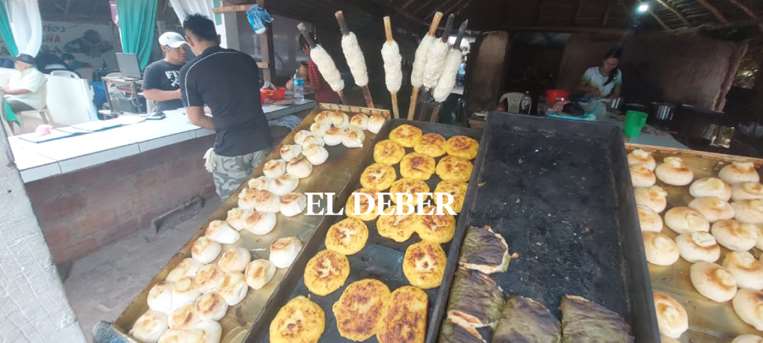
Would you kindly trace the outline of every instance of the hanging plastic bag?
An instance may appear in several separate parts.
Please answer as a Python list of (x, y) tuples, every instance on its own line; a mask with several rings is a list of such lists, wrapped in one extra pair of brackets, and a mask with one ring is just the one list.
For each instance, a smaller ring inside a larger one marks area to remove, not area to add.
[(272, 17), (268, 11), (259, 5), (255, 4), (248, 9), (246, 13), (249, 23), (253, 30), (257, 34), (263, 34), (266, 30), (266, 25), (273, 21)]

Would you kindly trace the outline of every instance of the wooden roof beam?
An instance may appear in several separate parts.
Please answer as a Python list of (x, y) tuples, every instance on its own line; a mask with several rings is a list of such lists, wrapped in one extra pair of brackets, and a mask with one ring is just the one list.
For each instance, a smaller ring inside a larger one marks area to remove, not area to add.
[(655, 0), (655, 3), (656, 2), (666, 9), (672, 13), (677, 17), (683, 22), (685, 26), (691, 26), (691, 24), (685, 16), (681, 14), (678, 10), (669, 4), (662, 0)]
[[(744, 4), (739, 0), (727, 0), (730, 2), (735, 5), (748, 15), (750, 17), (755, 20), (758, 20), (758, 15), (746, 5)], [(758, 24), (759, 29), (763, 32), (763, 24)]]
[(610, 0), (606, 2), (606, 7), (602, 17), (601, 27), (606, 27), (609, 21), (609, 19), (611, 11), (611, 0)]
[(717, 20), (723, 24), (728, 24), (729, 22), (727, 18), (714, 6), (711, 4), (706, 0), (696, 0), (699, 4), (703, 6), (706, 10), (712, 13), (716, 18)]
[(670, 27), (666, 25), (664, 21), (660, 19), (661, 18), (657, 15), (651, 10), (649, 10), (650, 15), (655, 19), (655, 21), (664, 29), (662, 30), (668, 31), (672, 29)]

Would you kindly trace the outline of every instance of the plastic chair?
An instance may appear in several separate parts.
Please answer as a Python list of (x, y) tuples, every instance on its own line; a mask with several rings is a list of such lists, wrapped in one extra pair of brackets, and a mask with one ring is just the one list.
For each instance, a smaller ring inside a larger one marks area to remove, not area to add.
[(50, 75), (53, 76), (57, 76), (66, 77), (74, 79), (80, 79), (79, 75), (71, 71), (67, 70), (54, 70), (56, 71), (52, 71)]
[(532, 106), (532, 99), (524, 93), (514, 92), (510, 92), (502, 95), (498, 102), (499, 105), (506, 101), (507, 105), (506, 111), (509, 113), (520, 113), (529, 114), (531, 110)]
[(92, 120), (97, 118), (95, 108), (92, 102), (93, 93), (87, 81), (79, 78), (75, 73), (75, 78), (70, 75), (65, 76), (51, 75), (48, 80), (47, 85), (48, 90), (46, 100), (50, 115), (53, 121), (59, 124), (66, 125), (73, 125)]

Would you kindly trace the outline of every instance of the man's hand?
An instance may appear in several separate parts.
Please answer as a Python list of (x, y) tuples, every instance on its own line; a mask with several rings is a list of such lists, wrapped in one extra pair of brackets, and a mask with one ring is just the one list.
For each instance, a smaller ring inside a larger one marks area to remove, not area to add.
[(203, 108), (198, 106), (185, 107), (187, 116), (190, 122), (194, 125), (198, 126), (202, 128), (210, 129), (214, 129), (214, 125), (212, 119), (204, 114)]

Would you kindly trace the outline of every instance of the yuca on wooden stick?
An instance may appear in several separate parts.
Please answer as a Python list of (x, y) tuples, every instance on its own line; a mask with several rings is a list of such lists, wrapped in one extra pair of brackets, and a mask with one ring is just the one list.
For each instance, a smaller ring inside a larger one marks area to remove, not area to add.
[(402, 60), (397, 42), (393, 38), (391, 27), (391, 21), (389, 16), (385, 16), (383, 19), (385, 28), (386, 40), (381, 50), (381, 54), (384, 62), (385, 78), (385, 83), (391, 97), (393, 114), (395, 118), (400, 118), (397, 98), (397, 94), (401, 87), (403, 77), (401, 68)]
[(447, 55), (449, 50), (448, 39), (450, 35), (455, 17), (456, 15), (452, 14), (448, 16), (446, 23), (445, 30), (442, 36), (434, 42), (428, 51), (423, 79), (423, 86), (428, 90), (434, 88), (437, 84), (442, 73)]
[(433, 18), (428, 31), (421, 41), (416, 51), (411, 76), (411, 82), (413, 87), (410, 102), (408, 113), (408, 119), (413, 121), (419, 91), (421, 86), (423, 85), (424, 71), (427, 62), (426, 59), (430, 48), (436, 39), (435, 34), (443, 15), (443, 12), (436, 12)]
[(458, 72), (463, 61), (463, 55), (460, 49), (460, 45), (466, 30), (468, 24), (468, 20), (466, 20), (460, 25), (456, 40), (453, 46), (448, 51), (442, 73), (435, 88), (433, 89), (432, 93), (434, 100), (438, 103), (434, 109), (430, 119), (433, 122), (437, 122), (439, 119), (440, 104), (446, 100), (452, 91), (455, 85)]
[(310, 50), (310, 58), (316, 65), (319, 71), (332, 90), (338, 94), (342, 103), (346, 103), (343, 95), (344, 83), (340, 73), (331, 57), (325, 49), (321, 46), (317, 45), (307, 30), (307, 28), (304, 23), (299, 23), (297, 26), (300, 32), (308, 43)]
[(344, 16), (343, 11), (336, 11), (335, 16), (342, 32), (341, 44), (344, 56), (352, 74), (356, 85), (362, 88), (367, 107), (374, 108), (373, 100), (368, 86), (369, 80), (366, 63), (365, 59), (357, 38), (355, 34), (349, 30)]

